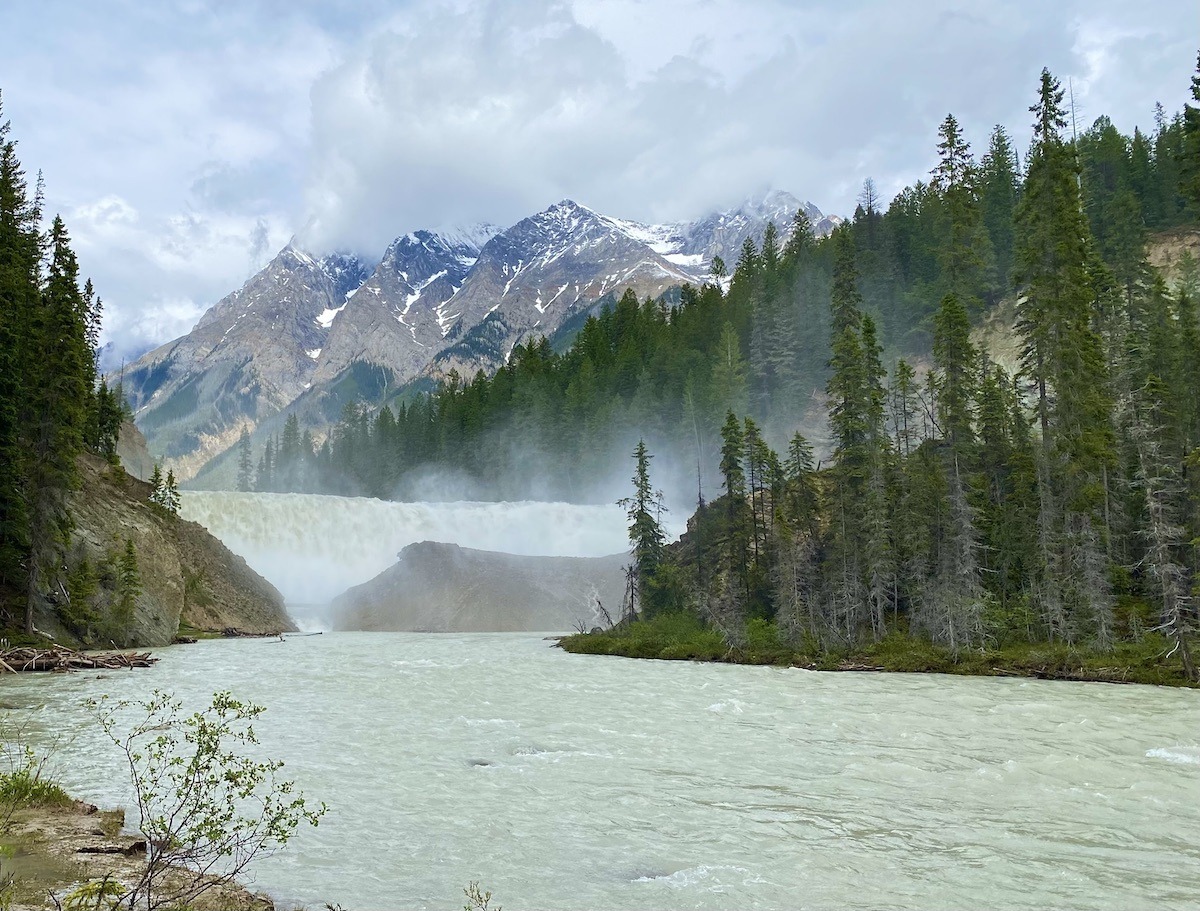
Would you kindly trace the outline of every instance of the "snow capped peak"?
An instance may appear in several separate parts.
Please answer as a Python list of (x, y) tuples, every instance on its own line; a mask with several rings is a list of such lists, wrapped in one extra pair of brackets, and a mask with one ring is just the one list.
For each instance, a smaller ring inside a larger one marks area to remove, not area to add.
[(502, 228), (494, 224), (483, 222), (474, 224), (443, 226), (435, 229), (431, 232), (444, 240), (451, 246), (470, 247), (477, 251), (482, 249), (491, 238), (502, 232)]
[(306, 266), (317, 267), (317, 259), (303, 247), (301, 246), (296, 237), (292, 237), (289, 241), (276, 257), (277, 259), (289, 257)]
[(469, 225), (447, 226), (431, 230), (419, 229), (399, 237), (390, 244), (383, 258), (395, 259), (405, 247), (411, 249), (420, 248), (433, 255), (439, 255), (448, 251), (460, 257), (466, 255), (475, 256), (491, 238), (503, 230), (497, 226), (486, 222)]

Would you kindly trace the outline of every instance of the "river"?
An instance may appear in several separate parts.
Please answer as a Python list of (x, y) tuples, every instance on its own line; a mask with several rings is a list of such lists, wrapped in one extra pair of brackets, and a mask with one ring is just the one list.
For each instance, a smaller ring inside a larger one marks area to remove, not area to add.
[(171, 690), (193, 706), (221, 687), (269, 707), (258, 728), (266, 753), (279, 757), (309, 796), (329, 803), (328, 817), (257, 868), (256, 886), (280, 898), (317, 907), (333, 901), (352, 911), (400, 907), (461, 908), (463, 885), (477, 879), (510, 911), (523, 908), (1195, 908), (1200, 897), (1200, 700), (1196, 692), (1145, 687), (913, 675), (841, 674), (567, 655), (536, 636), (343, 633), (290, 639), (213, 641), (165, 649), (151, 670), (0, 678), (0, 698), (12, 718), (31, 718), (36, 741), (57, 744), (56, 773), (73, 793), (104, 805), (120, 805), (129, 795), (119, 764), (80, 706), (89, 694), (141, 697), (153, 686)]

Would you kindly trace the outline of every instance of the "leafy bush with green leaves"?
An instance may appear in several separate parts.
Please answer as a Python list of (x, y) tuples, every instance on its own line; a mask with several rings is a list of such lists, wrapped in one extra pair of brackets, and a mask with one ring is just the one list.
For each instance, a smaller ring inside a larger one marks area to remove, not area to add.
[[(256, 758), (258, 742), (252, 722), (263, 714), (264, 707), (235, 699), (228, 691), (215, 693), (208, 708), (188, 714), (172, 695), (156, 690), (148, 700), (132, 702), (103, 697), (86, 702), (106, 735), (123, 752), (133, 785), (137, 826), (147, 841), (146, 865), (138, 880), (126, 889), (117, 905), (153, 909), (188, 905), (207, 892), (232, 883), (254, 861), (271, 855), (283, 848), (302, 824), (316, 826), (327, 809), (323, 803), (312, 809), (292, 781), (281, 777), (282, 761)], [(137, 719), (127, 726), (126, 719), (132, 711)]]

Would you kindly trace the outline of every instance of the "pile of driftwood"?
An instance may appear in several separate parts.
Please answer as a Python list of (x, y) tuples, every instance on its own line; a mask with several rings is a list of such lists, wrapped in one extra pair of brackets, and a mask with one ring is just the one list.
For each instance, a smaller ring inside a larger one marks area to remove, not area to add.
[(121, 652), (85, 653), (58, 646), (47, 648), (21, 647), (0, 650), (0, 673), (12, 673), (34, 671), (51, 671), (64, 672), (74, 670), (119, 669), (149, 667), (159, 660), (149, 653)]

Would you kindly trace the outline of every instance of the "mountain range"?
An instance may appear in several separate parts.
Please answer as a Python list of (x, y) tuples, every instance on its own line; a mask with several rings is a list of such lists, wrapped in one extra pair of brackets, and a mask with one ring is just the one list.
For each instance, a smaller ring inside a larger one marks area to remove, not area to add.
[(747, 237), (759, 244), (769, 222), (785, 240), (802, 210), (819, 236), (832, 230), (841, 220), (785, 192), (775, 191), (690, 223), (651, 225), (604, 215), (568, 198), (505, 229), (489, 224), (408, 233), (394, 240), (376, 261), (345, 252), (317, 254), (293, 238), (260, 272), (208, 310), (191, 332), (148, 353), (124, 369), (119, 378), (151, 450), (182, 479), (193, 478), (236, 442), (244, 427), (260, 434), (276, 429), (283, 415), (293, 412), (319, 436), (349, 401), (381, 402), (409, 384), (434, 381), (453, 369), (466, 376), (502, 365), (518, 343), (542, 335), (552, 338), (570, 321), (631, 288), (640, 298), (660, 296), (674, 286), (705, 281), (718, 255), (732, 268)]

